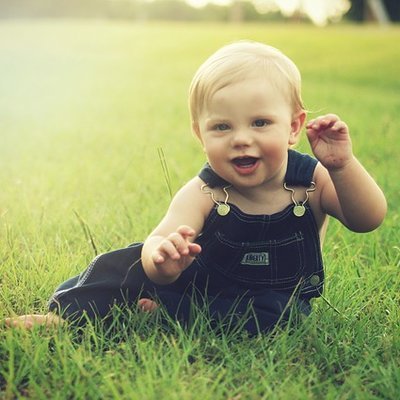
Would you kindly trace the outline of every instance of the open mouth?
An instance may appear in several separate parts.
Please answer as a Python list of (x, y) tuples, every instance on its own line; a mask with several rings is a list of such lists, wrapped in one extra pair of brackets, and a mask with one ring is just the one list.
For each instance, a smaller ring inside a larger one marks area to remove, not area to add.
[(245, 156), (243, 157), (238, 157), (233, 159), (232, 162), (236, 170), (240, 171), (242, 173), (249, 173), (253, 172), (256, 168), (258, 164), (259, 159), (255, 157)]

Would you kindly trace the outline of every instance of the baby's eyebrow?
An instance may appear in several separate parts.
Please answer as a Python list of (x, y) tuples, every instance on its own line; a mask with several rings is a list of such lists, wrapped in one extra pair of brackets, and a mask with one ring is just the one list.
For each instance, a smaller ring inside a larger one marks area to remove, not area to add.
[(207, 125), (211, 124), (220, 123), (227, 123), (229, 122), (229, 118), (217, 117), (212, 117), (214, 118), (210, 118), (206, 119), (206, 123)]

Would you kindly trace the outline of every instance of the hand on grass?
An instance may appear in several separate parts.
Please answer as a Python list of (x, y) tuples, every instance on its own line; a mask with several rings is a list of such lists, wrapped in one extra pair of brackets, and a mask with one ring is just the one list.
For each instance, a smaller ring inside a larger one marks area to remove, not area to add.
[(306, 126), (308, 139), (310, 143), (313, 153), (323, 166), (329, 170), (337, 170), (346, 166), (353, 158), (351, 141), (347, 125), (335, 114), (328, 114), (309, 121)]

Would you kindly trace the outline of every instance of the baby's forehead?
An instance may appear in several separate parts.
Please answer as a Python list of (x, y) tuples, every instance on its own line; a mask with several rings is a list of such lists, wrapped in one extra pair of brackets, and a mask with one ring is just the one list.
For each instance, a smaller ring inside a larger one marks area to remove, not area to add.
[(288, 72), (273, 60), (269, 60), (254, 58), (240, 60), (242, 59), (235, 57), (231, 60), (227, 59), (225, 62), (208, 71), (203, 77), (203, 85), (211, 91), (216, 91), (230, 84), (233, 84), (249, 80), (260, 79), (267, 81), (275, 81), (288, 84), (291, 80)]
[(286, 79), (275, 76), (257, 73), (253, 70), (246, 74), (229, 79), (226, 76), (222, 79), (211, 84), (206, 88), (203, 100), (203, 106), (205, 106), (217, 98), (220, 99), (227, 96), (234, 89), (245, 90), (251, 86), (254, 95), (261, 94), (265, 92), (274, 91), (278, 90), (282, 94), (290, 98), (291, 90), (291, 85)]
[(198, 104), (198, 116), (202, 115), (203, 119), (207, 115), (209, 116), (215, 112), (222, 112), (226, 114), (230, 112), (230, 107), (236, 107), (245, 108), (251, 104), (254, 111), (261, 112), (261, 106), (264, 111), (266, 106), (271, 112), (271, 106), (275, 103), (279, 104), (280, 108), (283, 104), (294, 110), (294, 105), (292, 100), (291, 89), (287, 83), (283, 83), (269, 77), (262, 77), (255, 75), (251, 75), (240, 80), (235, 80), (223, 85), (216, 85), (208, 91)]

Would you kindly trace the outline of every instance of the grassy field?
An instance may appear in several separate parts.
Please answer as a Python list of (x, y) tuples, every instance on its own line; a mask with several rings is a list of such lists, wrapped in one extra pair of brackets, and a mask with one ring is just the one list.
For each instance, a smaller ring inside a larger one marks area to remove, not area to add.
[[(74, 21), (0, 22), (0, 318), (14, 314), (45, 311), (47, 299), (60, 282), (84, 269), (96, 252), (85, 236), (79, 216), (91, 231), (98, 253), (144, 239), (165, 212), (170, 196), (157, 151), (162, 148), (169, 169), (172, 192), (196, 173), (205, 159), (202, 150), (190, 132), (186, 101), (188, 85), (197, 66), (221, 44), (244, 38), (263, 41), (278, 47), (293, 58), (303, 72), (303, 96), (311, 116), (334, 111), (349, 123), (356, 154), (381, 185), (390, 205), (386, 221), (378, 231), (362, 235), (351, 233), (334, 221), (330, 225), (324, 251), (327, 278), (325, 296), (331, 305), (321, 299), (314, 301), (314, 313), (296, 330), (249, 339), (240, 332), (219, 335), (209, 330), (202, 317), (188, 332), (175, 325), (163, 330), (154, 318), (128, 311), (125, 323), (106, 329), (90, 325), (81, 333), (65, 328), (50, 332), (40, 329), (30, 332), (0, 329), (0, 398), (65, 399), (289, 399), (398, 399), (400, 391), (400, 282), (399, 185), (400, 29), (343, 26), (321, 29), (299, 25), (231, 25), (141, 24)], [(299, 149), (309, 152), (305, 136)]]

